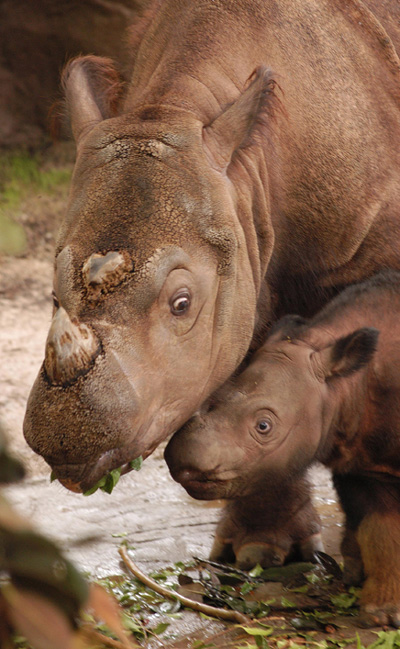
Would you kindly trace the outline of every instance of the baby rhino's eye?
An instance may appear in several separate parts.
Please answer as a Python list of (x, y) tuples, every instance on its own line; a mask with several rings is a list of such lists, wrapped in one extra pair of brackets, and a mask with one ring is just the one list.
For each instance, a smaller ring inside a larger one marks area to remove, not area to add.
[(272, 428), (272, 421), (269, 417), (264, 417), (258, 421), (256, 425), (256, 429), (258, 433), (265, 434), (269, 433)]

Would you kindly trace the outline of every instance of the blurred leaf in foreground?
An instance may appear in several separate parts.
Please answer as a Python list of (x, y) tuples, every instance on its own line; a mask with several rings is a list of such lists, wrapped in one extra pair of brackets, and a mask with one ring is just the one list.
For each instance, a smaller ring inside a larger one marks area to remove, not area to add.
[(23, 466), (18, 460), (9, 455), (6, 447), (4, 435), (0, 426), (0, 484), (7, 484), (19, 481), (24, 477), (25, 473)]
[[(14, 511), (0, 493), (0, 573), (7, 578), (0, 585), (0, 649), (13, 646), (12, 635), (16, 632), (26, 638), (29, 645), (37, 649), (91, 649), (95, 646), (107, 645), (108, 638), (97, 631), (94, 624), (82, 624), (82, 614), (85, 609), (89, 609), (94, 619), (105, 623), (125, 648), (136, 646), (131, 643), (122, 624), (122, 610), (114, 598), (98, 585), (89, 585), (72, 563), (65, 558), (55, 544), (32, 529), (29, 522)], [(21, 466), (8, 455), (3, 435), (0, 427), (0, 482), (9, 482), (21, 477)]]

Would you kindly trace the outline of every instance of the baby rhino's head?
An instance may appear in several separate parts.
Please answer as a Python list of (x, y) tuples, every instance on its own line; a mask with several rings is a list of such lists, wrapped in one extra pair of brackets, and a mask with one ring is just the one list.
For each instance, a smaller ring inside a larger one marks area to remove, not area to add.
[(286, 317), (284, 326), (275, 328), (274, 332), (264, 345), (254, 356), (249, 366), (228, 384), (222, 387), (205, 410), (197, 414), (172, 437), (165, 451), (165, 458), (173, 478), (184, 486), (190, 495), (198, 499), (235, 498), (257, 492), (259, 485), (290, 480), (309, 466), (325, 443), (346, 386), (351, 387), (348, 377), (369, 362), (376, 348), (378, 333), (375, 329), (360, 329), (318, 350), (303, 340), (283, 335), (288, 330)]

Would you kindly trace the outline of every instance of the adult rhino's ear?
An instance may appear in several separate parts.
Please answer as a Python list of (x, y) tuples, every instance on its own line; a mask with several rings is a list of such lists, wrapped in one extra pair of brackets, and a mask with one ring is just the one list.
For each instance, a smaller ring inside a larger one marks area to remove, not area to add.
[(350, 375), (363, 367), (370, 361), (377, 347), (379, 332), (376, 328), (361, 328), (346, 336), (339, 339), (332, 345), (319, 352), (322, 363), (324, 373), (326, 379), (337, 377), (342, 377)]
[(98, 123), (116, 114), (121, 96), (122, 83), (111, 59), (89, 55), (75, 58), (70, 61), (64, 69), (61, 80), (65, 95), (67, 112), (76, 144)]
[(275, 96), (276, 83), (273, 78), (271, 70), (261, 65), (251, 76), (245, 89), (236, 101), (229, 106), (210, 124), (203, 128), (203, 143), (205, 151), (213, 166), (222, 171), (229, 165), (235, 152), (249, 143), (258, 126), (262, 124), (268, 117), (272, 117), (274, 109), (278, 101)]

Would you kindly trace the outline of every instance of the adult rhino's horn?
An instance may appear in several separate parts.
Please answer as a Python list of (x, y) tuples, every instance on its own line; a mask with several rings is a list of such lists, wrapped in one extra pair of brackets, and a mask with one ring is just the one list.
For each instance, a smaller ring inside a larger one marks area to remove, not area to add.
[(206, 153), (210, 158), (212, 164), (221, 170), (225, 169), (229, 164), (235, 151), (249, 143), (252, 134), (257, 125), (264, 122), (268, 116), (272, 115), (275, 96), (274, 91), (277, 83), (273, 79), (271, 70), (262, 66), (255, 70), (247, 82), (247, 86), (237, 100), (233, 103), (210, 124), (203, 128), (203, 142)]
[(67, 312), (63, 307), (59, 307), (53, 318), (46, 342), (46, 350), (44, 366), (47, 376), (51, 383), (61, 385), (69, 384), (90, 369), (101, 348), (100, 343), (94, 332), (85, 325), (71, 320)]
[(121, 95), (122, 83), (111, 59), (93, 56), (82, 56), (71, 60), (64, 69), (61, 81), (65, 93), (67, 109), (73, 134), (77, 143), (98, 123), (104, 119), (114, 116), (117, 112)]

